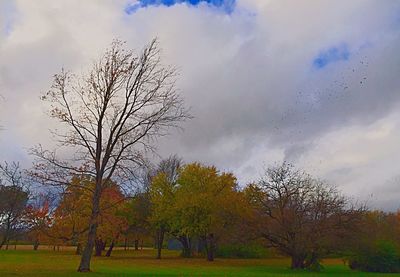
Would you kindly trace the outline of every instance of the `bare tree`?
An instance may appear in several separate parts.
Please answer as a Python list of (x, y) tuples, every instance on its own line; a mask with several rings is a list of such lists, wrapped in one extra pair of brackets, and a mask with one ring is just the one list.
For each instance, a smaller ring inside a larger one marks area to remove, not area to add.
[(263, 222), (261, 234), (271, 245), (292, 258), (291, 267), (295, 269), (302, 268), (311, 268), (318, 269), (321, 256), (335, 249), (335, 244), (353, 229), (361, 217), (362, 207), (357, 208), (353, 205), (333, 187), (313, 178), (304, 172), (296, 170), (290, 164), (284, 163), (280, 166), (267, 169), (264, 177), (253, 187), (253, 203), (258, 207), (259, 217)]
[(65, 71), (55, 75), (53, 87), (43, 98), (51, 103), (50, 116), (60, 121), (66, 128), (66, 132), (55, 132), (61, 147), (67, 147), (75, 153), (68, 159), (60, 160), (54, 151), (48, 151), (39, 146), (32, 151), (37, 159), (32, 174), (46, 184), (53, 185), (62, 185), (67, 183), (71, 175), (85, 174), (94, 178), (95, 186), (93, 190), (92, 207), (87, 242), (83, 252), (78, 272), (90, 272), (90, 263), (98, 226), (99, 204), (104, 184), (112, 179), (118, 181), (120, 185), (127, 182), (134, 169), (143, 160), (145, 152), (154, 150), (153, 145), (154, 139), (167, 134), (169, 127), (178, 127), (178, 123), (191, 117), (175, 87), (177, 72), (174, 67), (163, 66), (160, 61), (160, 53), (157, 42), (153, 40), (139, 55), (124, 49), (122, 41), (114, 41), (109, 49), (93, 66), (89, 74), (79, 78)]
[(26, 205), (29, 198), (29, 193), (26, 181), (20, 168), (19, 163), (6, 163), (0, 164), (0, 228), (2, 237), (0, 243), (0, 250), (6, 243), (8, 246), (8, 241), (16, 235), (18, 227), (21, 227), (22, 222)]

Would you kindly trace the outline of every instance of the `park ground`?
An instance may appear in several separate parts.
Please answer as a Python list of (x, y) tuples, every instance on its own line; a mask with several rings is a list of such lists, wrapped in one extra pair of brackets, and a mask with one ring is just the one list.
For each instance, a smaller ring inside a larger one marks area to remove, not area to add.
[(79, 256), (74, 255), (73, 249), (64, 247), (58, 252), (44, 246), (36, 252), (25, 246), (18, 246), (16, 250), (0, 250), (0, 276), (97, 276), (265, 276), (269, 277), (292, 276), (400, 276), (400, 274), (376, 274), (351, 271), (344, 263), (342, 259), (330, 259), (324, 260), (324, 271), (317, 273), (300, 271), (295, 273), (289, 269), (289, 260), (285, 258), (253, 259), (218, 259), (214, 262), (210, 263), (201, 258), (185, 259), (179, 257), (179, 253), (175, 251), (164, 251), (164, 259), (160, 260), (153, 259), (155, 254), (154, 249), (146, 249), (138, 251), (117, 249), (111, 257), (95, 257), (92, 261), (92, 272), (83, 274), (75, 271), (79, 262)]

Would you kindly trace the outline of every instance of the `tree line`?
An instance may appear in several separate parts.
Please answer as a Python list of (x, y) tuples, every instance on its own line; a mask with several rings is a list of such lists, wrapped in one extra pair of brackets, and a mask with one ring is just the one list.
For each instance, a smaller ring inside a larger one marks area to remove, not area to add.
[[(111, 256), (114, 247), (132, 245), (137, 250), (144, 245), (157, 248), (156, 259), (161, 259), (167, 240), (174, 238), (181, 246), (181, 256), (187, 258), (200, 255), (210, 261), (214, 260), (218, 246), (227, 245), (260, 243), (263, 247), (275, 249), (276, 253), (291, 258), (291, 268), (321, 270), (321, 258), (334, 255), (347, 257), (353, 267), (357, 267), (356, 254), (380, 244), (389, 242), (397, 246), (399, 242), (400, 218), (399, 213), (388, 213), (367, 210), (365, 206), (354, 203), (331, 186), (286, 163), (267, 168), (259, 180), (244, 187), (239, 187), (234, 174), (219, 171), (216, 167), (197, 163), (184, 163), (176, 156), (171, 156), (155, 166), (147, 166), (142, 173), (142, 188), (129, 196), (114, 182), (105, 183), (99, 207), (98, 227), (94, 244), (94, 256)], [(93, 207), (91, 201), (95, 180), (87, 175), (71, 176), (70, 183), (57, 199), (49, 194), (32, 195), (24, 188), (17, 164), (2, 165), (0, 194), (2, 198), (0, 210), (1, 226), (1, 247), (18, 237), (29, 240), (36, 251), (40, 244), (75, 246), (77, 255), (82, 255), (89, 228), (88, 224)], [(6, 176), (17, 176), (9, 180)]]

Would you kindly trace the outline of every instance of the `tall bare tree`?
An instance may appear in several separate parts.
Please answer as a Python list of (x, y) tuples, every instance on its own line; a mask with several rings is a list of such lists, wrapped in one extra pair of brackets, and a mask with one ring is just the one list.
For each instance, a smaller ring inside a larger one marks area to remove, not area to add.
[(43, 98), (51, 103), (50, 116), (60, 121), (66, 127), (65, 132), (55, 132), (61, 147), (66, 147), (73, 151), (69, 159), (59, 159), (55, 151), (48, 151), (39, 146), (32, 150), (37, 159), (32, 174), (46, 184), (53, 185), (62, 185), (67, 183), (71, 175), (84, 174), (93, 178), (95, 185), (93, 190), (92, 209), (87, 240), (78, 270), (80, 272), (90, 271), (90, 263), (98, 226), (99, 204), (104, 185), (112, 179), (120, 184), (127, 182), (134, 169), (143, 159), (145, 152), (154, 150), (153, 143), (156, 137), (166, 135), (170, 127), (178, 127), (178, 122), (191, 118), (175, 86), (177, 72), (174, 67), (164, 66), (160, 60), (160, 52), (157, 40), (153, 40), (138, 56), (132, 51), (124, 49), (124, 43), (115, 40), (99, 61), (95, 62), (90, 73), (79, 78), (63, 70), (60, 74), (55, 75), (53, 87)]

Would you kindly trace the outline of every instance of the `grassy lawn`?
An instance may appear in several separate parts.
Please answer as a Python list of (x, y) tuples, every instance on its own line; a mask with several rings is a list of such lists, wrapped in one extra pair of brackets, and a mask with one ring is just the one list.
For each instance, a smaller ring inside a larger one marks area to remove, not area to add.
[(164, 260), (154, 260), (154, 250), (128, 251), (118, 250), (113, 253), (113, 257), (108, 258), (104, 257), (94, 258), (92, 262), (92, 273), (84, 274), (75, 272), (80, 258), (73, 254), (73, 249), (62, 249), (62, 251), (54, 251), (43, 248), (38, 251), (29, 250), (24, 247), (20, 247), (16, 250), (0, 250), (0, 276), (84, 276), (88, 275), (93, 276), (278, 276), (381, 276), (385, 275), (400, 276), (400, 274), (369, 274), (350, 271), (340, 259), (336, 260), (332, 259), (324, 261), (325, 269), (322, 273), (294, 272), (288, 269), (289, 259), (252, 259), (248, 260), (238, 259), (218, 259), (211, 264), (201, 259), (181, 259), (176, 251), (164, 251)]

